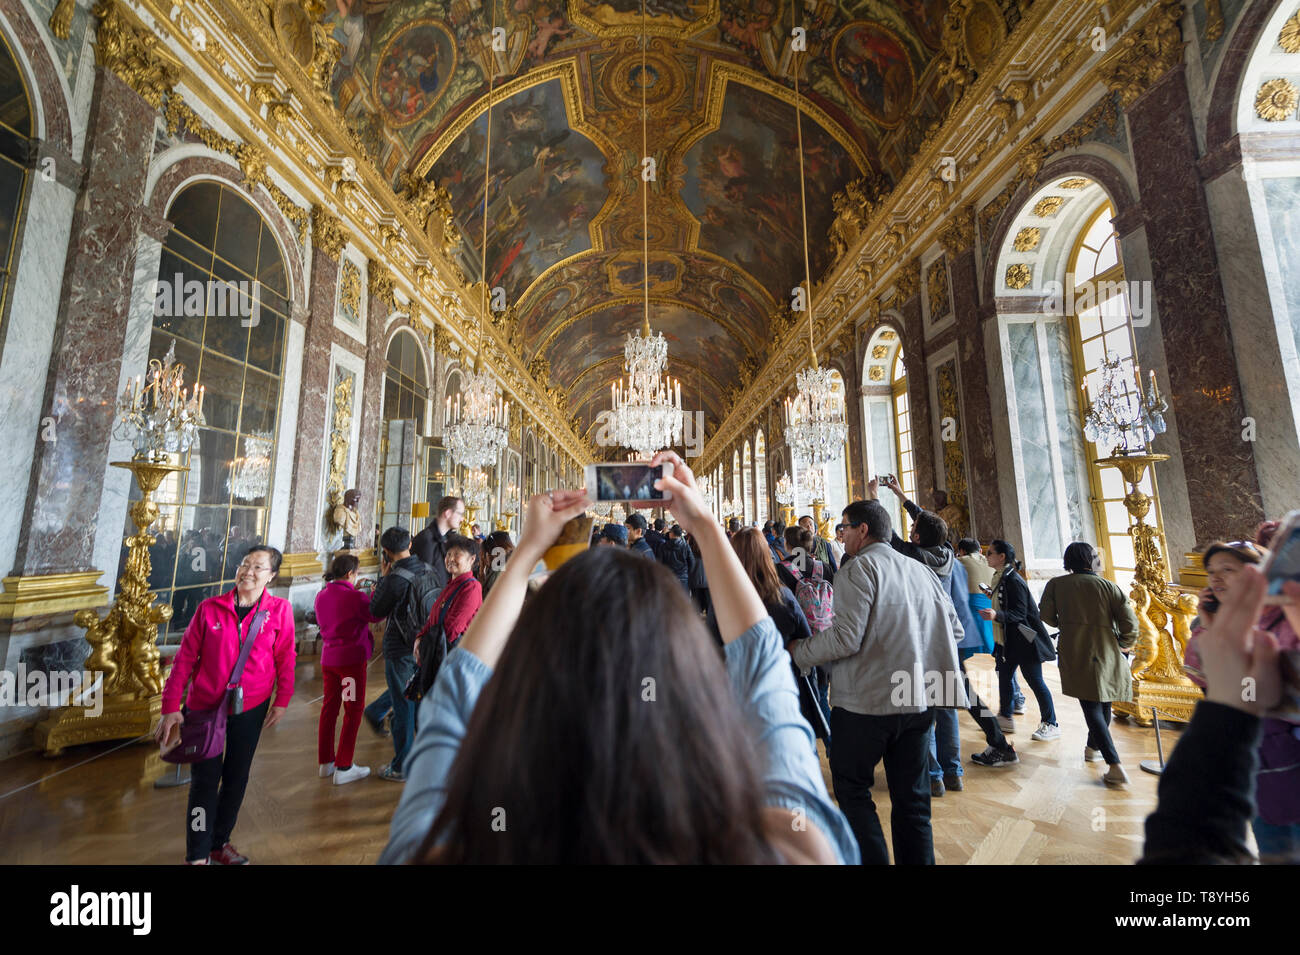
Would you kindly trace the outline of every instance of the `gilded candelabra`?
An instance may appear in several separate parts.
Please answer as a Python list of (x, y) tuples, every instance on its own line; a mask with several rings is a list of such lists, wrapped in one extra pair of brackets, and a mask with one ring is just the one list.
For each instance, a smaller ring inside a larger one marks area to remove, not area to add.
[(188, 471), (187, 467), (170, 463), (169, 454), (187, 453), (205, 421), (201, 411), (203, 389), (197, 385), (192, 395), (184, 386), (184, 366), (174, 361), (174, 344), (164, 360), (151, 360), (148, 378), (134, 380), (120, 397), (115, 433), (120, 439), (131, 440), (136, 452), (133, 460), (111, 464), (131, 471), (142, 495), (128, 510), (137, 532), (124, 540), (129, 552), (115, 601), (104, 618), (91, 609), (76, 612), (73, 623), (84, 629), (91, 651), (84, 668), (101, 679), (102, 712), (84, 701), (60, 709), (36, 726), (36, 745), (50, 756), (59, 756), (68, 745), (148, 735), (160, 712), (162, 679), (157, 642), (159, 624), (170, 620), (174, 611), (169, 604), (159, 604), (148, 586), (151, 569), (150, 548), (157, 540), (148, 530), (160, 514), (152, 495), (169, 474)]

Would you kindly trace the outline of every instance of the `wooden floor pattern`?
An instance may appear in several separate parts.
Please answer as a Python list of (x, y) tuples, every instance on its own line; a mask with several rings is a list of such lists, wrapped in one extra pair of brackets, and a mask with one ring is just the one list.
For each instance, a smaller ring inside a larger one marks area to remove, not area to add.
[[(994, 771), (969, 763), (969, 755), (984, 748), (984, 740), (967, 714), (960, 717), (966, 788), (931, 802), (936, 856), (939, 864), (1130, 864), (1141, 852), (1144, 818), (1155, 806), (1157, 778), (1138, 769), (1138, 761), (1156, 757), (1154, 731), (1118, 721), (1111, 730), (1132, 782), (1126, 791), (1110, 790), (1099, 781), (1104, 764), (1082, 762), (1086, 731), (1077, 702), (1060, 694), (1056, 666), (1044, 666), (1063, 731), (1062, 739), (1046, 743), (1029, 740), (1039, 720), (1032, 694), (1013, 738), (1022, 759), (1018, 766)], [(176, 864), (183, 859), (187, 788), (154, 789), (153, 780), (174, 770), (158, 758), (155, 744), (108, 743), (72, 748), (55, 761), (30, 753), (0, 763), (0, 864)], [(322, 683), (316, 662), (300, 663), (295, 699), (280, 725), (263, 733), (233, 842), (259, 864), (366, 864), (375, 862), (386, 841), (390, 819), (402, 787), (373, 777), (340, 787), (318, 777), (315, 741)], [(377, 770), (392, 756), (391, 742), (361, 727), (356, 760)], [(984, 699), (995, 697), (990, 657), (976, 657), (968, 666)], [(884, 830), (888, 834), (889, 795), (879, 766), (874, 793)], [(367, 700), (382, 691), (382, 661), (371, 663)], [(1177, 728), (1161, 728), (1167, 753), (1177, 739)], [(823, 771), (830, 788), (829, 770), (823, 757)]]

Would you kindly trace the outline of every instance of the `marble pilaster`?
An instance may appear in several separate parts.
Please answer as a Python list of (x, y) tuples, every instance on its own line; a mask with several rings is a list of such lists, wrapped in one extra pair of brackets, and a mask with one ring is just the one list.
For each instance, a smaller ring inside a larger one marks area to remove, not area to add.
[(971, 245), (949, 256), (949, 268), (961, 380), (962, 419), (959, 437), (964, 447), (970, 483), (968, 490), (968, 505), (973, 532), (980, 539), (999, 537), (1005, 532), (997, 478), (998, 470), (993, 430), (993, 398), (989, 385), (988, 361), (980, 312), (975, 251)]
[(309, 296), (310, 312), (306, 325), (302, 351), (302, 365), (295, 439), (292, 445), (294, 470), (289, 506), (289, 517), (284, 552), (296, 554), (320, 551), (320, 533), (323, 517), (320, 506), (326, 437), (325, 433), (330, 395), (330, 348), (334, 338), (334, 315), (339, 261), (317, 245), (312, 256)]
[(153, 139), (155, 110), (111, 71), (97, 67), (86, 145), (85, 175), (74, 213), (48, 378), (44, 390), (43, 410), (56, 420), (56, 441), (37, 441), (23, 527), (17, 547), (15, 570), (25, 576), (92, 570), (98, 514), (108, 456), (140, 227), (144, 214), (142, 204)]
[(1242, 439), (1245, 409), (1206, 195), (1197, 169), (1198, 149), (1183, 66), (1166, 73), (1127, 109), (1141, 205), (1144, 210), (1155, 301), (1160, 317), (1170, 383), (1169, 401), (1178, 423), (1178, 436), (1195, 539), (1203, 543), (1215, 538), (1238, 539), (1264, 517), (1252, 443)]
[(380, 297), (370, 293), (367, 310), (368, 322), (363, 395), (359, 396), (358, 411), (360, 418), (360, 443), (355, 484), (361, 496), (361, 505), (363, 542), (357, 544), (364, 549), (369, 547), (377, 505), (380, 442), (382, 426), (381, 405), (386, 367), (385, 327), (390, 306)]

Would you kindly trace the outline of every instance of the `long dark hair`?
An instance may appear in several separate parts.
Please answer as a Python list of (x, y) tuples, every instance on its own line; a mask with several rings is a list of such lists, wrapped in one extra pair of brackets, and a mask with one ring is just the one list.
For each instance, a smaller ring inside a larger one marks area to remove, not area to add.
[(760, 598), (768, 608), (782, 604), (781, 584), (776, 572), (769, 545), (759, 529), (750, 527), (741, 531), (732, 538), (731, 543), (744, 569), (757, 590)]
[(449, 774), (447, 799), (415, 858), (430, 863), (765, 863), (782, 861), (762, 836), (762, 760), (735, 698), (725, 688), (727, 677), (714, 642), (674, 576), (661, 565), (618, 547), (587, 550), (559, 567), (530, 600), (478, 701)]

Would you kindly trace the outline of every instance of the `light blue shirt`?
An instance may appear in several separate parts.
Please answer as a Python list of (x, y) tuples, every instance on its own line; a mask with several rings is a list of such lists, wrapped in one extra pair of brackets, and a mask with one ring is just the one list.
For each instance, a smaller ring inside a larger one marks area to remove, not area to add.
[[(801, 713), (789, 657), (770, 618), (766, 617), (724, 648), (730, 684), (764, 756), (764, 805), (798, 811), (826, 837), (841, 863), (858, 864), (860, 852), (846, 818), (831, 801), (823, 779), (811, 729)], [(405, 760), (407, 780), (390, 828), (390, 840), (380, 857), (379, 864), (407, 863), (424, 839), (447, 798), (449, 775), (480, 693), (493, 672), (482, 660), (460, 647), (448, 653), (433, 688), (421, 703), (418, 734)]]

